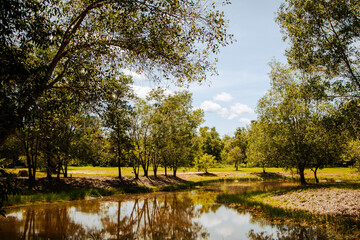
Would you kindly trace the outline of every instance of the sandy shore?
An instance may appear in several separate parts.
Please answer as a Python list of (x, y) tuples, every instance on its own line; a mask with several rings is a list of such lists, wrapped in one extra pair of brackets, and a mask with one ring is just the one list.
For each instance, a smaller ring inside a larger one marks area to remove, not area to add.
[(306, 210), (317, 214), (321, 214), (342, 215), (355, 217), (360, 219), (360, 190), (343, 189), (329, 188), (323, 188), (319, 189), (314, 189), (304, 190), (273, 196), (269, 199), (277, 201), (282, 207), (287, 209)]

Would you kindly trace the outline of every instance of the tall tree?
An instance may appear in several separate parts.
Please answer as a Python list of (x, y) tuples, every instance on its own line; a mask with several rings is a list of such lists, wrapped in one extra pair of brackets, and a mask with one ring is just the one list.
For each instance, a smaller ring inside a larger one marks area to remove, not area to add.
[(110, 137), (114, 146), (116, 154), (118, 169), (119, 178), (122, 179), (121, 170), (122, 162), (125, 158), (125, 152), (129, 149), (130, 145), (130, 139), (126, 132), (130, 129), (131, 108), (128, 102), (133, 96), (132, 95), (129, 84), (131, 82), (129, 78), (123, 76), (119, 79), (113, 79), (109, 82), (112, 86), (107, 88), (112, 90), (107, 92), (104, 98), (104, 102), (105, 108), (102, 114), (102, 116), (104, 119), (105, 126), (111, 130)]
[[(287, 67), (275, 62), (272, 65), (272, 70), (270, 74), (271, 80), (271, 88), (267, 94), (260, 100), (258, 106), (259, 120), (271, 126), (273, 130), (272, 143), (275, 148), (276, 154), (282, 165), (287, 168), (296, 168), (299, 173), (302, 185), (306, 183), (304, 171), (308, 168), (318, 165), (324, 165), (327, 158), (323, 157), (322, 153), (325, 148), (329, 151), (336, 149), (338, 144), (328, 144), (332, 142), (324, 140), (326, 135), (330, 139), (330, 133), (324, 128), (320, 128), (319, 122), (329, 115), (329, 109), (331, 109), (331, 105), (325, 95), (325, 90), (316, 76), (311, 76), (301, 73), (295, 72)], [(308, 89), (318, 89), (311, 91)], [(321, 137), (317, 136), (321, 132)], [(314, 163), (314, 159), (319, 162)]]
[(359, 12), (360, 2), (355, 0), (336, 0), (332, 1), (322, 0), (287, 0), (278, 11), (277, 21), (280, 25), (284, 33), (284, 38), (289, 40), (290, 47), (286, 52), (289, 63), (299, 69), (307, 71), (320, 71), (326, 74), (335, 84), (338, 89), (344, 90), (348, 94), (358, 93), (360, 89), (360, 83), (359, 64), (360, 56), (359, 52), (360, 28)]
[(263, 173), (265, 173), (267, 167), (278, 166), (278, 160), (276, 148), (272, 138), (275, 137), (274, 131), (274, 127), (267, 122), (259, 121), (254, 121), (251, 125), (250, 132), (249, 130), (248, 146), (247, 157), (250, 165), (257, 166), (261, 167), (263, 169)]
[(0, 30), (0, 86), (0, 146), (4, 143), (5, 139), (11, 134), (39, 99), (48, 90), (62, 85), (77, 92), (78, 88), (69, 87), (73, 84), (80, 86), (86, 91), (86, 86), (91, 85), (94, 76), (100, 77), (119, 73), (126, 68), (135, 71), (144, 71), (154, 80), (168, 79), (182, 85), (188, 82), (204, 80), (208, 72), (214, 73), (215, 54), (231, 41), (231, 35), (227, 33), (227, 24), (223, 13), (216, 10), (216, 4), (195, 0), (158, 1), (138, 0), (119, 1), (115, 0), (76, 0), (72, 1), (56, 0), (35, 1), (31, 0), (3, 0), (0, 10), (1, 25)]

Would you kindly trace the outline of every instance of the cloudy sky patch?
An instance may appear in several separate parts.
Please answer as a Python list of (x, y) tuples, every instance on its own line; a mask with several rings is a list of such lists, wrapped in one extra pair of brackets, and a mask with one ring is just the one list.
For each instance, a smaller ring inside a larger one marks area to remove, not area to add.
[(128, 69), (123, 69), (123, 73), (126, 75), (131, 76), (133, 78), (138, 80), (142, 80), (146, 79), (146, 75), (143, 73), (137, 73)]
[(232, 95), (228, 93), (224, 92), (223, 92), (219, 94), (214, 97), (214, 99), (215, 101), (230, 102), (234, 99)]

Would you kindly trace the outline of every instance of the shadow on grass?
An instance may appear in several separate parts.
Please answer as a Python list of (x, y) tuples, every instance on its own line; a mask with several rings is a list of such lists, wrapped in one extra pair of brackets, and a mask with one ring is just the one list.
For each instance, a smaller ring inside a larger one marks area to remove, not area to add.
[(217, 175), (213, 173), (206, 172), (204, 173), (197, 173), (196, 175), (204, 177), (216, 177)]

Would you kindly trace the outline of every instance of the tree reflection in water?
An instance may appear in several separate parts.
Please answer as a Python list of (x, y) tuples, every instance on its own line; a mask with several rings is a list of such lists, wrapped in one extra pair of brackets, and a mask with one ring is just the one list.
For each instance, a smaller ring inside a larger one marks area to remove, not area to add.
[(217, 194), (226, 192), (240, 194), (247, 192), (285, 187), (281, 184), (255, 184), (233, 184), (208, 186), (189, 192), (157, 193), (142, 195), (135, 195), (125, 196), (129, 199), (110, 198), (97, 200), (78, 201), (13, 208), (6, 210), (9, 214), (7, 218), (0, 218), (0, 239), (212, 239), (226, 239), (230, 237), (237, 239), (247, 238), (255, 239), (329, 239), (326, 234), (315, 228), (299, 228), (273, 224), (260, 214), (249, 213), (249, 209), (245, 208), (233, 209), (215, 203)]
[(277, 225), (277, 230), (276, 237), (272, 236), (275, 234), (269, 234), (265, 232), (256, 233), (254, 230), (249, 231), (248, 235), (249, 239), (256, 240), (272, 240), (276, 239), (281, 240), (314, 240), (312, 239), (324, 240), (331, 239), (329, 238), (328, 238), (325, 232), (317, 228), (294, 227), (292, 227)]
[(10, 214), (6, 220), (0, 223), (0, 235), (5, 239), (53, 238), (72, 239), (94, 238), (103, 239), (207, 239), (209, 235), (198, 222), (194, 221), (194, 218), (198, 218), (201, 213), (201, 208), (196, 208), (192, 200), (189, 196), (183, 195), (180, 197), (175, 193), (173, 193), (125, 202), (120, 201), (114, 202), (109, 202), (87, 201), (86, 204), (72, 206), (68, 204), (51, 205), (25, 208), (22, 212)]

